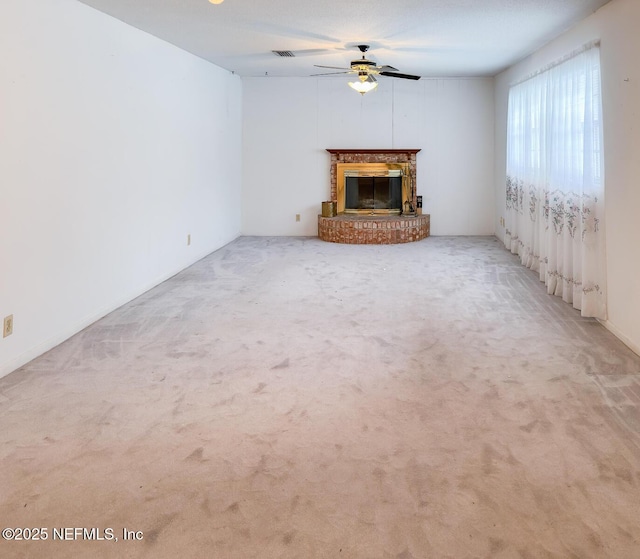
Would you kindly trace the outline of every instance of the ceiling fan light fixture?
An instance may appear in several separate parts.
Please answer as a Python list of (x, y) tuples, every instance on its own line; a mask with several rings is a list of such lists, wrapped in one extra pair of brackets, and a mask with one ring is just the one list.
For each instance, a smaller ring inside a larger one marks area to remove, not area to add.
[(212, 4), (218, 5), (222, 3), (223, 3), (224, 0), (210, 0), (208, 1)]
[(371, 75), (364, 77), (360, 74), (358, 79), (361, 81), (353, 82), (348, 82), (348, 85), (353, 89), (362, 95), (373, 90), (377, 88), (378, 84), (377, 80)]

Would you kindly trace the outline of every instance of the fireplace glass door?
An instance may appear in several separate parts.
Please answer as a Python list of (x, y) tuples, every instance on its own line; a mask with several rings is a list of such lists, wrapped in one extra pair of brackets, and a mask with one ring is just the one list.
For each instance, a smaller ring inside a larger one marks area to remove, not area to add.
[(402, 176), (345, 176), (345, 213), (374, 213), (399, 214), (402, 208)]

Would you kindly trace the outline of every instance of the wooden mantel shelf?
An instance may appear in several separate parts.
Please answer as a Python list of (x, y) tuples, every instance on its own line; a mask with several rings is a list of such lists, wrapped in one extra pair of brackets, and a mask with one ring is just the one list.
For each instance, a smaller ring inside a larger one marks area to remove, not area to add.
[(332, 154), (415, 154), (421, 151), (421, 149), (341, 149), (329, 148), (325, 150)]

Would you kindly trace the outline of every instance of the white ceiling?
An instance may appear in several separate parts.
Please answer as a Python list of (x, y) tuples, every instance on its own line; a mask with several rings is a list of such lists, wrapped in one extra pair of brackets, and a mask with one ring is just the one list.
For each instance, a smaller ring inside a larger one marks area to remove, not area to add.
[[(314, 68), (314, 64), (344, 67), (361, 55), (355, 46), (362, 43), (372, 45), (368, 58), (382, 64), (391, 65), (405, 73), (423, 76), (492, 76), (528, 55), (609, 1), (605, 0), (225, 0), (223, 4), (213, 5), (206, 0), (79, 0), (84, 3), (242, 76), (305, 76), (324, 71)], [(295, 58), (281, 58), (273, 54), (272, 50), (287, 50), (295, 53)]]

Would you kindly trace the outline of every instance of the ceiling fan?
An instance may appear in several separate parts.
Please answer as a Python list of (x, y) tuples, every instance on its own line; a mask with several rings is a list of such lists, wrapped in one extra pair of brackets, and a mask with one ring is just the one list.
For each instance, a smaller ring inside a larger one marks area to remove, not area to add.
[(316, 76), (346, 74), (352, 73), (358, 76), (359, 81), (355, 82), (349, 82), (348, 85), (363, 95), (377, 87), (376, 75), (414, 80), (420, 79), (420, 76), (401, 73), (396, 68), (386, 65), (381, 66), (370, 60), (366, 59), (365, 54), (369, 49), (369, 45), (357, 45), (358, 49), (362, 52), (362, 58), (351, 61), (350, 68), (316, 65), (317, 67), (344, 71), (316, 74), (312, 76)]

